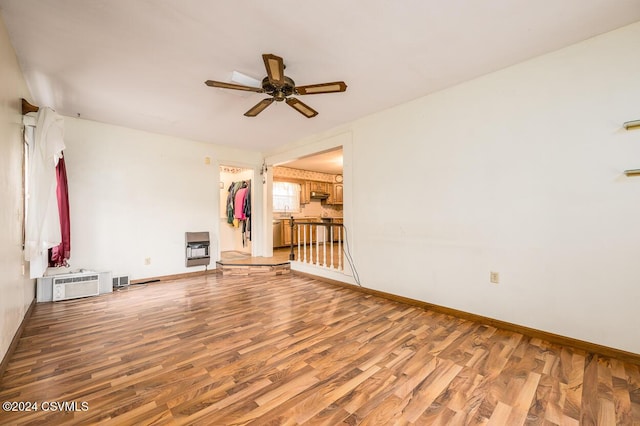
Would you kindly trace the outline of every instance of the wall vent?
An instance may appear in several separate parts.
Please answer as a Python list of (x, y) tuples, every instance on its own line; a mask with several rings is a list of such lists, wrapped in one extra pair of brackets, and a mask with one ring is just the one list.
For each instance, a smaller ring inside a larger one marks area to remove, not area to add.
[(114, 290), (115, 289), (129, 286), (130, 284), (129, 276), (127, 275), (124, 275), (120, 276), (116, 276), (112, 277), (112, 282)]
[(92, 274), (84, 274), (80, 275), (76, 274), (59, 276), (53, 279), (53, 294), (52, 301), (58, 301), (72, 299), (91, 296), (97, 296), (99, 293), (99, 275), (94, 273)]

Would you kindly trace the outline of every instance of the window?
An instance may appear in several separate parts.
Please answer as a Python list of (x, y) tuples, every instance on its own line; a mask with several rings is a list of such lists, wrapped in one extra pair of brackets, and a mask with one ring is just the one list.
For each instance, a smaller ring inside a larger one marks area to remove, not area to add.
[(284, 182), (273, 182), (273, 211), (282, 213), (287, 212), (300, 212), (300, 193), (301, 187), (298, 183)]

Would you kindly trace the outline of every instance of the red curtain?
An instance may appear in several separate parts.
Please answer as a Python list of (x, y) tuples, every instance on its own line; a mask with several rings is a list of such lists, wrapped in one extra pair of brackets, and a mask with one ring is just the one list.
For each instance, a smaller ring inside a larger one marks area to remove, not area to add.
[(64, 158), (60, 158), (56, 168), (57, 184), (57, 197), (60, 220), (61, 234), (62, 240), (60, 244), (49, 251), (49, 266), (59, 267), (62, 266), (68, 266), (67, 262), (70, 257), (70, 219), (69, 212), (68, 189), (66, 169), (65, 165)]

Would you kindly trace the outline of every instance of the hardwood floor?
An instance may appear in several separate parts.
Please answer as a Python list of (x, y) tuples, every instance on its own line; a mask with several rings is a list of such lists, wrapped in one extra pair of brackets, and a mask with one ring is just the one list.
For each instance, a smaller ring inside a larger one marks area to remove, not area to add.
[[(0, 424), (149, 424), (256, 425), (335, 424), (389, 425), (402, 424), (439, 425), (493, 424), (588, 425), (640, 425), (640, 366), (529, 338), (523, 335), (402, 304), (295, 275), (268, 277), (204, 276), (141, 286), (99, 297), (36, 305), (0, 385), (0, 401), (38, 402), (38, 412), (0, 412)], [(66, 402), (68, 410), (54, 411), (50, 402)]]

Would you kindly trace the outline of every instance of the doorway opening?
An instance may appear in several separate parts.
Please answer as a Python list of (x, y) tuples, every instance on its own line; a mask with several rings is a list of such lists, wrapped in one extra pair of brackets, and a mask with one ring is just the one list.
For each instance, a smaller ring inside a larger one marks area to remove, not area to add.
[[(330, 223), (342, 223), (343, 217), (343, 150), (342, 145), (334, 148), (275, 165), (273, 169), (273, 186), (270, 193), (273, 199), (271, 213), (273, 221), (273, 244), (274, 256), (291, 249), (291, 218), (305, 222)], [(291, 188), (297, 188), (300, 194), (290, 195)]]
[(254, 185), (254, 170), (249, 168), (220, 165), (220, 220), (219, 235), (220, 259), (235, 259), (250, 258), (252, 254), (252, 226), (254, 207), (253, 193)]

